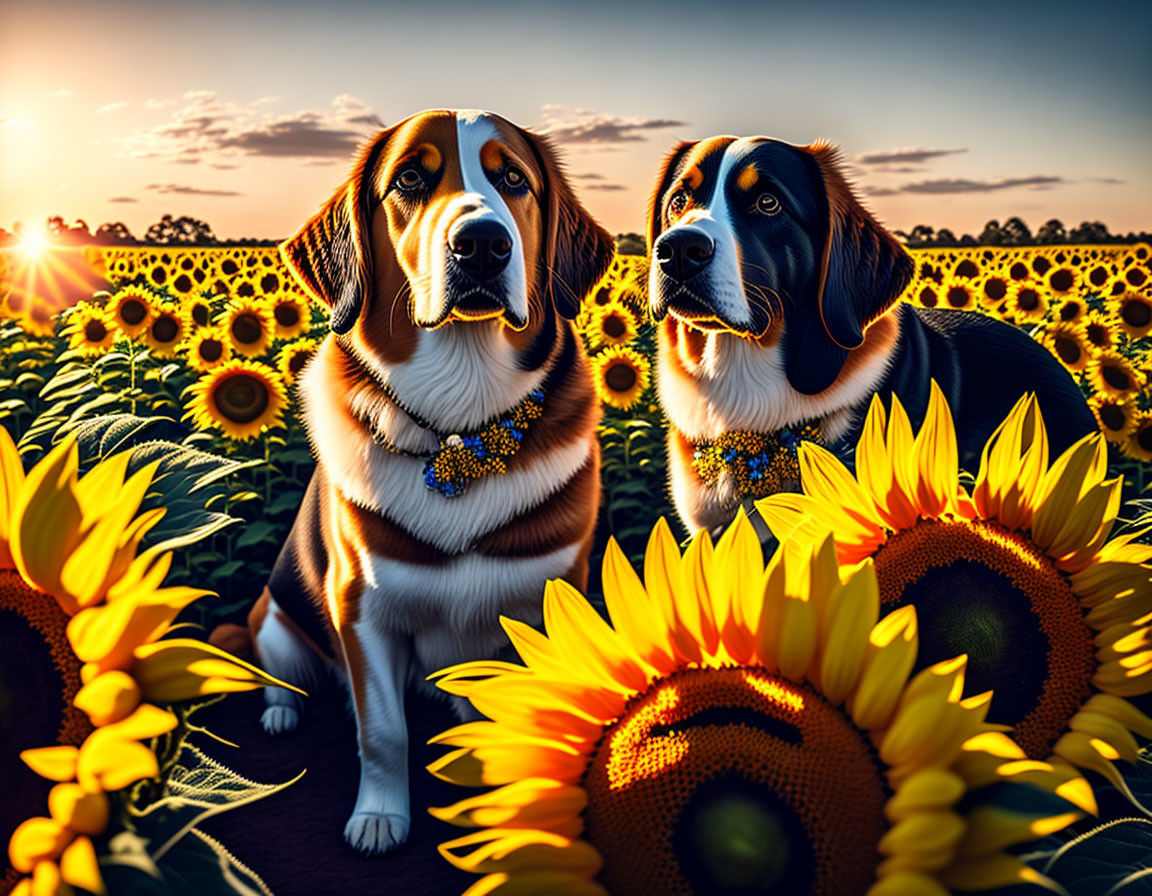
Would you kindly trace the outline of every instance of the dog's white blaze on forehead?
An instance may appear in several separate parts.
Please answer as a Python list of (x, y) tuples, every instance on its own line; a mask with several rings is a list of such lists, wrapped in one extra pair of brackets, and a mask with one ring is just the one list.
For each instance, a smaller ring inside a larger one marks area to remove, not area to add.
[(476, 220), (495, 216), (507, 229), (513, 242), (512, 257), (506, 270), (508, 300), (514, 313), (526, 322), (528, 315), (526, 268), (523, 253), (523, 242), (514, 217), (501, 195), (488, 179), (481, 162), (481, 150), (490, 140), (499, 140), (499, 135), (491, 118), (487, 113), (477, 110), (458, 111), (456, 117), (459, 162), (465, 194), (473, 201), (479, 200), (481, 208), (460, 220)]

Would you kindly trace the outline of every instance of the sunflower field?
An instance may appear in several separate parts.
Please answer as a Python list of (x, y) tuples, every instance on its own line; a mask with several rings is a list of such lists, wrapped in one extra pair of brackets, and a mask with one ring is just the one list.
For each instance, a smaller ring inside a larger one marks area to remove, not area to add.
[[(1152, 717), (1152, 391), (1152, 247), (1136, 244), (911, 249), (917, 272), (901, 301), (994, 317), (1025, 330), (1074, 375), (1102, 433), (1051, 459), (1037, 405), (1024, 398), (990, 440), (978, 476), (957, 471), (951, 415), (938, 393), (917, 433), (900, 407), (873, 406), (853, 459), (814, 450), (800, 456), (803, 494), (765, 498), (756, 505), (782, 546), (766, 564), (744, 513), (718, 541), (681, 531), (666, 487), (665, 422), (652, 388), (656, 333), (647, 312), (647, 259), (619, 253), (576, 317), (601, 402), (602, 500), (587, 596), (554, 582), (544, 591), (548, 636), (514, 623), (506, 628), (527, 668), (466, 663), (437, 677), (438, 687), (472, 702), (487, 717), (434, 738), (452, 749), (429, 768), (443, 782), (493, 788), (429, 810), (439, 821), (475, 830), (439, 847), (479, 894), (801, 893), (930, 896), (970, 890), (1134, 896), (1152, 885), (1143, 869), (1152, 850)], [(0, 698), (28, 721), (15, 739), (0, 733), (0, 761), (33, 770), (9, 789), (0, 829), (9, 844), (6, 886), (19, 893), (272, 893), (260, 877), (199, 826), (210, 817), (281, 793), (291, 782), (256, 784), (215, 760), (203, 712), (233, 692), (285, 684), (203, 638), (218, 625), (243, 621), (284, 543), (314, 467), (294, 385), (327, 330), (327, 311), (300, 291), (275, 248), (148, 248), (89, 249), (89, 264), (108, 286), (69, 308), (0, 283), (0, 644), (19, 655), (42, 654), (16, 683), (0, 677)], [(937, 576), (940, 557), (967, 569), (958, 581)], [(977, 595), (965, 618), (953, 610), (959, 587)], [(739, 757), (721, 775), (709, 756)], [(802, 758), (804, 744), (819, 744), (816, 763)]]

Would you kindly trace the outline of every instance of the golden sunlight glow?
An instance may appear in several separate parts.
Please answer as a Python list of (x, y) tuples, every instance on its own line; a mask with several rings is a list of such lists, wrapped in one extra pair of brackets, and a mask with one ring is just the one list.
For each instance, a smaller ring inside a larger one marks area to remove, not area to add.
[(20, 243), (19, 247), (23, 254), (29, 257), (34, 257), (41, 254), (50, 248), (46, 233), (43, 229), (37, 228), (28, 232)]

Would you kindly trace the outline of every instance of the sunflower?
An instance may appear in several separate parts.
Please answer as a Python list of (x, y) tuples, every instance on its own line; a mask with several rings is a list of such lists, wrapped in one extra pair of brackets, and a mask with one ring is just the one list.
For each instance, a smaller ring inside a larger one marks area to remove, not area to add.
[(68, 337), (70, 349), (78, 351), (85, 356), (94, 357), (105, 353), (110, 349), (116, 337), (116, 327), (108, 310), (84, 301), (78, 305), (68, 316), (62, 335)]
[(1096, 419), (1101, 432), (1108, 441), (1118, 444), (1122, 444), (1135, 427), (1135, 407), (1128, 402), (1098, 394), (1088, 399), (1088, 404)]
[(253, 299), (261, 297), (261, 294), (258, 283), (258, 278), (252, 276), (242, 275), (235, 278), (230, 281), (230, 291), (232, 295), (239, 299)]
[(978, 281), (977, 296), (980, 306), (989, 309), (996, 309), (1007, 297), (1010, 281), (1006, 276), (998, 273), (990, 273)]
[(201, 296), (182, 302), (181, 307), (185, 333), (191, 333), (197, 329), (211, 326), (212, 310), (212, 304), (208, 299)]
[(119, 330), (130, 338), (135, 338), (148, 328), (154, 315), (154, 308), (157, 298), (151, 291), (139, 286), (129, 285), (116, 292), (111, 299), (111, 310), (114, 322)]
[(1138, 758), (1133, 733), (1152, 738), (1152, 721), (1123, 698), (1152, 692), (1152, 657), (1145, 648), (1152, 608), (1152, 546), (1132, 543), (1133, 534), (1109, 539), (1120, 506), (1121, 478), (1106, 480), (1107, 450), (1101, 434), (1086, 435), (1049, 467), (1047, 433), (1034, 395), (1023, 396), (986, 444), (972, 494), (959, 485), (956, 437), (947, 403), (934, 382), (926, 420), (914, 440), (906, 412), (894, 397), (890, 419), (875, 396), (856, 450), (857, 479), (829, 452), (807, 442), (799, 448), (803, 495), (773, 495), (756, 505), (776, 536), (818, 539), (828, 527), (835, 533), (841, 563), (874, 561), (883, 604), (887, 609), (915, 605), (922, 623), (922, 665), (962, 651), (969, 656), (969, 676), (976, 690), (993, 689), (989, 721), (1012, 726), (1015, 740), (1033, 761), (1050, 757), (1104, 774), (1126, 794), (1131, 795), (1113, 762)]
[(1054, 304), (1054, 318), (1060, 322), (1071, 323), (1079, 323), (1087, 312), (1087, 304), (1080, 296), (1066, 296)]
[(1132, 427), (1124, 445), (1125, 453), (1145, 463), (1152, 463), (1152, 411), (1144, 411), (1135, 416)]
[(152, 319), (147, 329), (143, 331), (142, 338), (155, 356), (166, 358), (175, 357), (177, 347), (186, 333), (184, 319), (179, 305), (169, 302), (160, 302), (155, 305)]
[(1088, 381), (1097, 392), (1115, 398), (1125, 398), (1138, 393), (1145, 380), (1145, 375), (1120, 353), (1113, 350), (1104, 350), (1097, 353), (1088, 366)]
[[(38, 775), (58, 782), (48, 795), (50, 815), (27, 818), (14, 828), (7, 848), (15, 872), (33, 874), (32, 881), (18, 884), (15, 893), (68, 892), (69, 885), (104, 893), (92, 838), (104, 832), (110, 817), (107, 793), (160, 773), (156, 756), (142, 742), (176, 728), (177, 716), (151, 704), (281, 683), (213, 646), (185, 639), (162, 639), (179, 611), (208, 592), (184, 587), (159, 587), (170, 570), (172, 553), (135, 553), (142, 539), (166, 511), (159, 509), (136, 515), (159, 464), (153, 463), (127, 477), (129, 453), (121, 453), (102, 461), (83, 477), (78, 477), (78, 452), (73, 435), (65, 438), (25, 475), (12, 440), (0, 426), (0, 621), (8, 654), (18, 657), (20, 687), (10, 696), (17, 701), (21, 739), (54, 744), (19, 750), (18, 757)], [(9, 812), (26, 808), (12, 800), (29, 785), (27, 775), (14, 774), (4, 807)], [(5, 753), (14, 745), (5, 737)]]
[(32, 335), (44, 337), (52, 336), (55, 330), (56, 310), (43, 299), (38, 296), (33, 296), (28, 303), (22, 321), (23, 328)]
[(191, 417), (195, 426), (200, 429), (217, 428), (228, 438), (244, 441), (258, 435), (262, 428), (281, 425), (283, 412), (287, 406), (287, 396), (284, 382), (278, 373), (266, 364), (245, 360), (232, 360), (207, 372), (187, 390), (193, 395), (184, 418)]
[(1023, 260), (1017, 260), (1010, 265), (1008, 269), (1008, 276), (1015, 281), (1024, 281), (1030, 279), (1031, 275), (1031, 271), (1028, 265)]
[(1035, 275), (1041, 278), (1051, 270), (1053, 266), (1053, 261), (1046, 254), (1040, 253), (1035, 253), (1032, 258), (1030, 265), (1031, 269)]
[(226, 336), (219, 328), (208, 327), (197, 330), (181, 345), (186, 351), (189, 368), (201, 372), (205, 372), (228, 362), (232, 359), (232, 352)]
[(1134, 263), (1122, 271), (1121, 275), (1128, 289), (1137, 290), (1149, 284), (1149, 272), (1142, 264)]
[[(266, 303), (274, 323), (276, 338), (290, 339), (301, 335), (308, 326), (310, 311), (308, 301), (303, 295), (290, 291), (279, 291), (267, 296)], [(273, 272), (265, 275), (265, 277), (277, 276)]]
[(977, 277), (981, 274), (981, 269), (979, 263), (975, 258), (970, 257), (966, 257), (959, 260), (953, 270), (953, 276), (957, 278), (972, 279)]
[(1074, 323), (1058, 322), (1048, 327), (1041, 341), (1066, 369), (1074, 372), (1083, 371), (1087, 366), (1090, 356), (1090, 351), (1085, 330), (1082, 324)]
[(1048, 308), (1048, 299), (1034, 283), (1027, 281), (1014, 282), (1008, 294), (1008, 298), (1005, 304), (1007, 308), (1017, 320), (1033, 322), (1043, 320)]
[[(742, 510), (715, 547), (706, 532), (697, 533), (683, 556), (663, 519), (650, 534), (642, 583), (614, 539), (606, 547), (602, 580), (611, 626), (564, 580), (551, 580), (544, 590), (544, 633), (505, 617), (500, 623), (525, 664), (471, 662), (437, 673), (439, 688), (469, 700), (489, 720), (462, 724), (432, 740), (456, 748), (428, 767), (438, 777), (463, 785), (497, 788), (431, 812), (443, 821), (480, 830), (440, 846), (441, 854), (459, 868), (488, 875), (468, 893), (679, 894), (762, 892), (831, 894), (946, 893), (949, 886), (988, 886), (1042, 877), (999, 850), (1069, 824), (1081, 814), (1014, 817), (985, 805), (959, 807), (969, 789), (1013, 773), (988, 747), (1023, 758), (1015, 744), (984, 722), (990, 695), (964, 698), (964, 657), (930, 666), (910, 678), (918, 647), (916, 610), (910, 606), (878, 622), (880, 600), (872, 563), (840, 571), (831, 537), (809, 547), (786, 544), (765, 568), (758, 539)], [(1041, 762), (1028, 777), (1091, 805), (1085, 780)]]
[(1085, 285), (1090, 291), (1098, 293), (1104, 289), (1109, 282), (1113, 275), (1113, 266), (1101, 262), (1092, 265), (1085, 271), (1084, 280)]
[(271, 311), (264, 302), (253, 298), (235, 298), (229, 305), (224, 314), (224, 324), (233, 349), (242, 355), (255, 356), (264, 352), (272, 338), (274, 325)]
[(1116, 333), (1110, 317), (1098, 311), (1091, 311), (1083, 320), (1084, 332), (1089, 343), (1098, 351), (1114, 348), (1116, 343)]
[(1133, 338), (1140, 338), (1148, 335), (1152, 330), (1152, 298), (1135, 292), (1124, 292), (1110, 303), (1120, 327)]
[(316, 340), (304, 338), (288, 343), (281, 348), (277, 356), (277, 367), (285, 382), (290, 383), (296, 380), (305, 366), (316, 352)]
[(940, 296), (939, 294), (941, 287), (930, 279), (924, 279), (913, 288), (911, 300), (917, 305), (928, 308), (936, 308), (940, 303)]
[(1048, 289), (1056, 296), (1066, 296), (1072, 294), (1079, 288), (1081, 281), (1080, 273), (1076, 267), (1066, 264), (1062, 264), (1047, 271), (1044, 277), (1044, 282)]
[(978, 293), (976, 285), (968, 279), (960, 276), (955, 276), (944, 282), (941, 291), (941, 307), (956, 310), (970, 310), (975, 307)]
[(608, 348), (591, 358), (597, 391), (603, 402), (621, 410), (627, 410), (636, 402), (647, 387), (650, 379), (650, 363), (644, 356), (624, 344)]
[(150, 285), (157, 288), (165, 286), (169, 279), (170, 275), (167, 261), (162, 258), (158, 258), (153, 255), (148, 261), (144, 270), (145, 278)]
[(629, 308), (617, 300), (613, 300), (602, 306), (596, 306), (595, 313), (591, 316), (585, 333), (592, 348), (620, 345), (630, 342), (636, 337), (638, 330), (638, 319)]

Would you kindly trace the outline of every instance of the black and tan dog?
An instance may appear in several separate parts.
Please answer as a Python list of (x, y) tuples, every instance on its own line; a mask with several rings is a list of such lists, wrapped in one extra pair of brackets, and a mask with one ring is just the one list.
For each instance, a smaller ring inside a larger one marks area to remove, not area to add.
[(986, 440), (1023, 392), (1036, 391), (1055, 453), (1095, 428), (1094, 420), (1072, 378), (1044, 348), (1018, 329), (984, 316), (894, 304), (914, 273), (910, 256), (858, 201), (842, 173), (835, 149), (824, 142), (802, 147), (767, 138), (717, 137), (678, 145), (665, 160), (649, 208), (648, 238), (651, 249), (650, 306), (659, 326), (658, 393), (669, 422), (669, 477), (676, 508), (689, 529), (719, 527), (731, 520), (742, 497), (728, 473), (704, 480), (693, 461), (701, 447), (729, 432), (794, 433), (808, 424), (829, 444), (850, 444), (857, 436), (872, 395), (879, 392), (887, 405), (895, 392), (918, 427), (926, 408), (932, 378), (942, 387), (956, 423), (962, 465), (973, 470)]
[[(547, 141), (492, 114), (441, 110), (417, 114), (380, 133), (361, 153), (351, 175), (319, 213), (281, 247), (283, 257), (310, 292), (331, 307), (331, 331), (300, 378), (300, 396), (317, 467), (286, 545), (249, 622), (259, 659), (270, 672), (293, 684), (305, 684), (327, 659), (349, 685), (355, 709), (361, 758), (360, 788), (344, 838), (363, 852), (385, 852), (406, 840), (409, 823), (404, 686), (453, 663), (493, 656), (506, 640), (497, 617), (503, 614), (538, 623), (545, 580), (562, 577), (583, 589), (599, 498), (597, 425), (600, 411), (582, 349), (568, 320), (611, 261), (612, 241), (575, 200)], [(273, 734), (295, 728), (300, 708), (294, 693), (270, 687), (262, 722)]]

